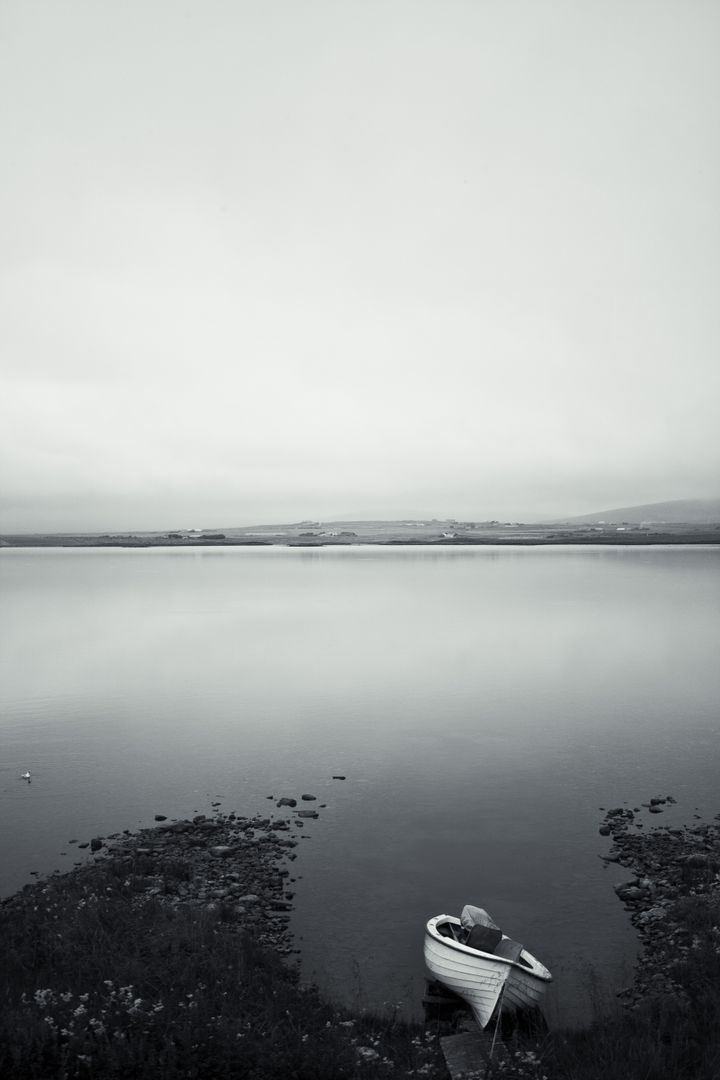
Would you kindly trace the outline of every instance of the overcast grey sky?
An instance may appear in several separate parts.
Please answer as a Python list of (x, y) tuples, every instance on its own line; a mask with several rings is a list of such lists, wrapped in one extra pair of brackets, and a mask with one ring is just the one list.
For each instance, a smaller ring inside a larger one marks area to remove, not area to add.
[(0, 0), (0, 358), (4, 372), (0, 414), (1, 526), (5, 531), (236, 525), (311, 517), (376, 516), (538, 517), (672, 498), (717, 496), (720, 311), (720, 7), (715, 0), (24, 0)]

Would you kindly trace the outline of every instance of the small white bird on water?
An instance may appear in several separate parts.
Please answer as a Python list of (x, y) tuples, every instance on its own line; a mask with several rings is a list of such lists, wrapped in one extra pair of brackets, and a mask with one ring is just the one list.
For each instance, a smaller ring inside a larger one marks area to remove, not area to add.
[(22, 773), (20, 778), (30, 781), (31, 777), (31, 775), (29, 771), (24, 771), (26, 772)]

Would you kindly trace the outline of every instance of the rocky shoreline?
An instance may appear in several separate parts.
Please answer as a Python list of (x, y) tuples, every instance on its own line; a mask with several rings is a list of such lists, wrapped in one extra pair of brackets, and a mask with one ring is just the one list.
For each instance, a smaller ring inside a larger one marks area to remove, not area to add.
[[(158, 824), (132, 833), (128, 830), (105, 837), (97, 836), (78, 846), (91, 849), (95, 858), (65, 873), (55, 872), (48, 878), (29, 885), (1, 902), (4, 909), (19, 908), (34, 902), (37, 894), (46, 892), (48, 884), (90, 876), (94, 867), (111, 863), (120, 878), (125, 873), (135, 886), (129, 897), (134, 906), (151, 900), (177, 908), (181, 906), (219, 916), (227, 927), (250, 934), (258, 944), (286, 956), (294, 952), (288, 927), (293, 895), (291, 869), (302, 834), (293, 831), (293, 825), (304, 826), (307, 819), (319, 817), (316, 810), (295, 810), (295, 820), (286, 817), (240, 816), (233, 812), (224, 815), (218, 808), (212, 816), (201, 814), (190, 819), (167, 822), (163, 815), (157, 815)], [(280, 799), (277, 806), (296, 804), (294, 799)]]
[[(607, 811), (599, 833), (612, 837), (612, 848), (603, 858), (606, 863), (622, 866), (635, 876), (615, 885), (615, 892), (627, 911), (640, 936), (641, 952), (636, 968), (633, 985), (619, 990), (618, 997), (631, 1010), (647, 1005), (662, 1006), (663, 1002), (690, 1006), (687, 984), (687, 967), (701, 948), (707, 948), (706, 931), (715, 939), (715, 948), (720, 953), (720, 926), (711, 925), (720, 915), (720, 815), (712, 822), (697, 821), (694, 825), (658, 825), (643, 833), (642, 807), (631, 808), (616, 807)], [(654, 798), (643, 806), (649, 813), (658, 814), (676, 801), (672, 796)]]
[[(91, 849), (95, 858), (61, 874), (59, 870), (0, 901), (3, 910), (22, 909), (48, 890), (48, 885), (92, 875), (93, 867), (112, 865), (119, 878), (125, 873), (134, 885), (128, 896), (134, 906), (150, 901), (219, 916), (228, 930), (249, 935), (257, 943), (284, 957), (299, 953), (288, 930), (296, 879), (292, 871), (304, 825), (319, 816), (313, 795), (295, 797), (273, 797), (276, 808), (293, 816), (244, 816), (215, 808), (214, 814), (169, 821), (159, 813), (154, 826), (92, 839), (77, 846)], [(720, 905), (720, 813), (714, 823), (698, 821), (692, 825), (659, 825), (644, 832), (643, 809), (656, 816), (676, 801), (668, 795), (633, 808), (617, 807), (607, 810), (598, 832), (613, 839), (609, 853), (600, 856), (607, 866), (618, 865), (633, 875), (613, 887), (640, 936), (641, 950), (633, 984), (618, 991), (619, 999), (629, 1010), (670, 995), (676, 1002), (687, 996), (676, 975), (697, 947), (682, 902), (689, 897)]]

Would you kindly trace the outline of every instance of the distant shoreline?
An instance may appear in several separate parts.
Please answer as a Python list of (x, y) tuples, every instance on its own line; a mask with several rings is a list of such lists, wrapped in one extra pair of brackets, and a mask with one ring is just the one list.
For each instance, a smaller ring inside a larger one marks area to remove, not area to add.
[(152, 548), (283, 547), (292, 548), (365, 547), (369, 546), (434, 548), (459, 547), (597, 546), (622, 547), (697, 545), (720, 546), (720, 526), (710, 528), (649, 532), (638, 530), (619, 534), (615, 531), (594, 532), (574, 530), (551, 530), (531, 535), (499, 535), (440, 537), (398, 537), (368, 536), (348, 538), (281, 536), (255, 537), (213, 537), (171, 538), (159, 535), (126, 534), (121, 536), (73, 535), (7, 535), (0, 538), (0, 549), (35, 548)]

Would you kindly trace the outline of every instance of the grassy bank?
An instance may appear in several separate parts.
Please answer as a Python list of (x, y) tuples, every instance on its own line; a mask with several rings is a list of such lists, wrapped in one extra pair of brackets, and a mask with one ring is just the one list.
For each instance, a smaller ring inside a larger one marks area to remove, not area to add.
[(277, 955), (237, 929), (228, 910), (194, 911), (173, 908), (152, 897), (137, 905), (130, 902), (138, 880), (121, 876), (109, 865), (86, 873), (69, 888), (60, 880), (51, 881), (4, 921), (2, 955), (2, 1011), (0, 1076), (21, 1079), (56, 1077), (151, 1078), (172, 1077), (265, 1078), (270, 1077), (327, 1078), (367, 1076), (369, 1063), (395, 1075), (413, 1075), (431, 1060), (423, 1038), (399, 1024), (354, 1020), (321, 1001), (312, 989), (300, 989), (295, 973)]
[[(323, 1000), (314, 988), (300, 986), (287, 931), (287, 867), (297, 841), (281, 822), (230, 817), (171, 824), (103, 847), (96, 862), (28, 887), (4, 903), (0, 912), (0, 1076), (20, 1080), (151, 1078), (335, 1080), (375, 1077), (447, 1077), (437, 1038), (451, 1028), (407, 1025), (393, 1016), (355, 1016)], [(642, 937), (644, 949), (634, 986), (624, 989), (615, 1012), (583, 1031), (553, 1032), (539, 1044), (511, 1041), (480, 1075), (533, 1080), (715, 1080), (720, 1074), (720, 834), (714, 824), (639, 833), (631, 810), (609, 814), (613, 846), (606, 859), (623, 867), (625, 879), (618, 893)]]
[(28, 887), (4, 904), (0, 916), (0, 1076), (20, 1080), (110, 1078), (199, 1078), (330, 1080), (376, 1076), (442, 1075), (436, 1039), (393, 1018), (355, 1017), (322, 1000), (314, 988), (300, 986), (296, 968), (287, 958), (285, 875), (278, 862), (296, 841), (278, 836), (278, 823), (222, 819), (188, 824), (180, 832), (153, 830), (130, 839), (100, 857), (98, 862)]

